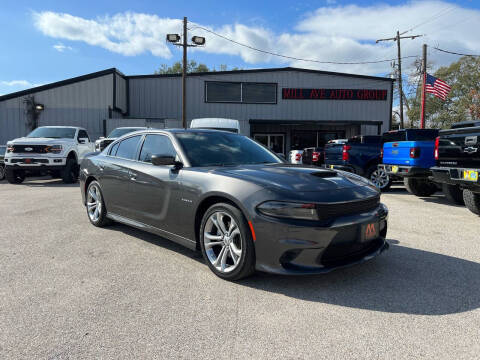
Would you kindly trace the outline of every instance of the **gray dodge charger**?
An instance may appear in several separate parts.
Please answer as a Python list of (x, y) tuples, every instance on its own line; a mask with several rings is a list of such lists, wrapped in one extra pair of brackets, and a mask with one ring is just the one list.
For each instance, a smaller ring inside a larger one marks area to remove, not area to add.
[(388, 248), (386, 240), (388, 210), (380, 201), (380, 193), (370, 181), (353, 174), (307, 166), (287, 164), (263, 146), (245, 136), (221, 131), (195, 129), (191, 130), (146, 130), (128, 134), (109, 145), (103, 152), (89, 155), (81, 164), (80, 183), (82, 196), (89, 220), (95, 226), (104, 226), (114, 221), (154, 233), (192, 249), (201, 251), (210, 269), (221, 278), (235, 280), (248, 276), (256, 270), (282, 274), (304, 274), (325, 273), (337, 268), (368, 261)]

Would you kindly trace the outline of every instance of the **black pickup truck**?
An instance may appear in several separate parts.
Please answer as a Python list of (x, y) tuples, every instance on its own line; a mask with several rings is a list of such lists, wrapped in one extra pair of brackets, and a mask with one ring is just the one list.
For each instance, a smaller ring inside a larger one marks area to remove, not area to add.
[(385, 191), (389, 189), (392, 183), (392, 179), (387, 174), (384, 169), (379, 169), (377, 165), (381, 162), (381, 151), (383, 143), (383, 137), (379, 135), (361, 135), (350, 138), (345, 144), (329, 143), (324, 148), (325, 158), (325, 167), (335, 169), (349, 171), (365, 177), (372, 181), (380, 190)]
[(480, 169), (480, 120), (454, 124), (451, 129), (440, 131), (439, 136), (436, 140), (434, 153), (437, 165), (431, 168), (433, 181), (441, 183), (443, 191), (448, 199), (460, 204), (464, 202), (468, 209), (474, 213), (480, 215), (480, 183), (479, 179)]

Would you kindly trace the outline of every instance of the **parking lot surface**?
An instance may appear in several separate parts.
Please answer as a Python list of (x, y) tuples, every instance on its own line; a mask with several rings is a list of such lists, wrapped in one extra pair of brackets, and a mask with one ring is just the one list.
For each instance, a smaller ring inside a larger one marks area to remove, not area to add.
[(428, 358), (473, 359), (480, 353), (480, 219), (465, 208), (448, 204), (440, 193), (430, 198), (417, 198), (398, 186), (381, 197), (390, 210), (389, 233), (390, 249), (372, 262), (320, 276), (290, 277), (259, 274), (237, 283), (226, 282), (216, 277), (197, 254), (159, 237), (121, 225), (100, 229), (90, 225), (81, 202), (78, 185), (65, 185), (56, 180), (35, 179), (16, 186), (0, 182), (0, 359), (27, 358), (131, 358), (242, 359), (246, 358), (321, 359), (369, 358), (378, 359)]

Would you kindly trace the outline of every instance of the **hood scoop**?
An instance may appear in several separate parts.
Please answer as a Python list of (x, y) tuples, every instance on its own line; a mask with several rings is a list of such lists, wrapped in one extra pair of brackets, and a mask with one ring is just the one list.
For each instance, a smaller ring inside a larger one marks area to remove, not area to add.
[(322, 178), (328, 178), (335, 177), (338, 175), (336, 171), (326, 170), (322, 170), (324, 171), (320, 171), (311, 173), (311, 175)]

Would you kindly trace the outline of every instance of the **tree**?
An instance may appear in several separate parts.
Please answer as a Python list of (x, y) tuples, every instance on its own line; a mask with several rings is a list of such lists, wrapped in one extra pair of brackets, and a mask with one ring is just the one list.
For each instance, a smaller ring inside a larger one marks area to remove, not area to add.
[[(446, 67), (439, 68), (434, 74), (434, 76), (443, 80), (452, 88), (445, 102), (431, 94), (427, 94), (425, 112), (426, 127), (439, 128), (448, 128), (454, 123), (478, 118), (480, 114), (480, 58), (464, 56), (457, 61)], [(409, 118), (413, 127), (419, 126), (420, 121), (421, 103), (421, 83), (415, 94), (408, 98), (410, 109), (408, 113)]]
[[(167, 64), (162, 64), (158, 70), (155, 70), (154, 74), (177, 74), (182, 73), (182, 63), (183, 62), (179, 61), (170, 66), (166, 65)], [(190, 60), (187, 64), (187, 73), (193, 73), (206, 72), (210, 71), (206, 64), (199, 64), (195, 61), (194, 60)]]

